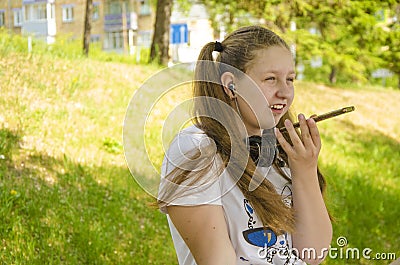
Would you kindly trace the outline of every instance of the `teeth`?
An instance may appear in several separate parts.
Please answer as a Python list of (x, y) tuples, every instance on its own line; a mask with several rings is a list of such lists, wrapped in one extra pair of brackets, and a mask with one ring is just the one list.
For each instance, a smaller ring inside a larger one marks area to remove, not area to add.
[(276, 109), (278, 109), (279, 110), (284, 108), (284, 105), (278, 104), (274, 105), (272, 105), (271, 108)]

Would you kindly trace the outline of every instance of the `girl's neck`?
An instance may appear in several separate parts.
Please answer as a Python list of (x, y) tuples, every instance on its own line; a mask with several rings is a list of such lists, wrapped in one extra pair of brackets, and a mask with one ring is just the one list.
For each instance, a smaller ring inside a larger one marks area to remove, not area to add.
[(262, 131), (259, 127), (258, 129), (256, 128), (249, 128), (247, 125), (246, 127), (246, 131), (247, 129), (248, 136), (260, 136), (262, 135)]

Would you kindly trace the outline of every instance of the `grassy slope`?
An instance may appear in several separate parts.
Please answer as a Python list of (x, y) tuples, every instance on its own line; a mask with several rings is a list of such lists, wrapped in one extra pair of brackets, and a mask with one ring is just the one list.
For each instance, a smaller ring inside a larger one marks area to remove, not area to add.
[(164, 252), (162, 262), (169, 265), (175, 261), (174, 253), (165, 218), (155, 210), (150, 210), (147, 204), (153, 200), (137, 186), (126, 167), (121, 146), (122, 122), (126, 107), (134, 91), (146, 77), (157, 69), (150, 67), (134, 67), (110, 63), (101, 63), (94, 61), (55, 59), (43, 55), (31, 56), (20, 54), (9, 54), (0, 60), (1, 90), (0, 135), (8, 139), (4, 149), (10, 149), (13, 143), (14, 149), (5, 154), (5, 159), (1, 160), (0, 219), (0, 234), (1, 239), (0, 258), (3, 262), (21, 264), (116, 264), (120, 263), (135, 264), (160, 264), (159, 254)]
[[(70, 60), (41, 55), (28, 56), (22, 53), (9, 53), (0, 57), (0, 145), (0, 181), (0, 259), (7, 264), (118, 264), (177, 264), (165, 217), (157, 211), (150, 209), (148, 205), (152, 200), (134, 181), (126, 167), (122, 149), (122, 123), (127, 105), (136, 88), (149, 76), (157, 70), (153, 67), (107, 63), (81, 59)], [(347, 237), (350, 247), (371, 248), (374, 252), (399, 252), (400, 174), (398, 163), (400, 156), (400, 119), (398, 115), (400, 96), (398, 91), (367, 89), (346, 90), (298, 82), (295, 108), (308, 115), (323, 112), (346, 105), (356, 105), (357, 112), (329, 121), (322, 122), (320, 128), (323, 139), (323, 149), (321, 155), (321, 166), (329, 185), (327, 197), (329, 207), (336, 218), (333, 246), (338, 235)], [(160, 146), (156, 144), (162, 122), (150, 123), (146, 141), (152, 145), (156, 167), (160, 162)], [(339, 260), (328, 260), (325, 264), (347, 264), (351, 261)], [(165, 112), (173, 101), (161, 105), (161, 113)], [(375, 264), (371, 261), (362, 260), (353, 264)], [(163, 119), (155, 114), (150, 120)], [(175, 101), (186, 96), (173, 96)]]

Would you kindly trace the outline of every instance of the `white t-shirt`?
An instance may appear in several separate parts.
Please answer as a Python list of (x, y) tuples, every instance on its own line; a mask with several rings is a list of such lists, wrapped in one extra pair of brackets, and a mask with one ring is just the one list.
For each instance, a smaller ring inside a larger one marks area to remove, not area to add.
[[(223, 208), (231, 242), (236, 254), (237, 260), (237, 264), (249, 265), (264, 264), (306, 264), (292, 253), (292, 242), (290, 234), (277, 235), (268, 229), (265, 237), (262, 224), (249, 203), (226, 170), (216, 178), (209, 177), (213, 171), (221, 161), (218, 155), (217, 158), (209, 162), (213, 163), (209, 176), (205, 176), (209, 181), (200, 187), (196, 187), (185, 193), (185, 189), (180, 190), (181, 196), (172, 200), (168, 205), (202, 205), (206, 204), (221, 205)], [(191, 126), (181, 131), (172, 142), (164, 158), (161, 171), (161, 180), (159, 194), (164, 193), (168, 182), (164, 177), (174, 169), (178, 165), (187, 160), (183, 155), (189, 151), (198, 148), (202, 149), (202, 146), (207, 146), (211, 141), (203, 131), (195, 126)], [(159, 210), (167, 215), (168, 222), (180, 265), (195, 265), (196, 263), (189, 249), (169, 218), (166, 207), (163, 207)], [(276, 191), (282, 195), (282, 199), (286, 204), (291, 206), (292, 200), (291, 184), (272, 168), (259, 168), (261, 171), (275, 187)], [(289, 173), (289, 168), (283, 168)]]

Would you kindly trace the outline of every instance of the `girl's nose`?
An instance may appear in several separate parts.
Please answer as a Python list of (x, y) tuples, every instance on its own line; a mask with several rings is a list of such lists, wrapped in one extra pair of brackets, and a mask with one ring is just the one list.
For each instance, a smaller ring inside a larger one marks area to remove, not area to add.
[(286, 83), (286, 79), (285, 81), (280, 81), (278, 84), (277, 89), (277, 93), (276, 93), (278, 97), (285, 98), (289, 96), (290, 96), (291, 90), (290, 86)]

